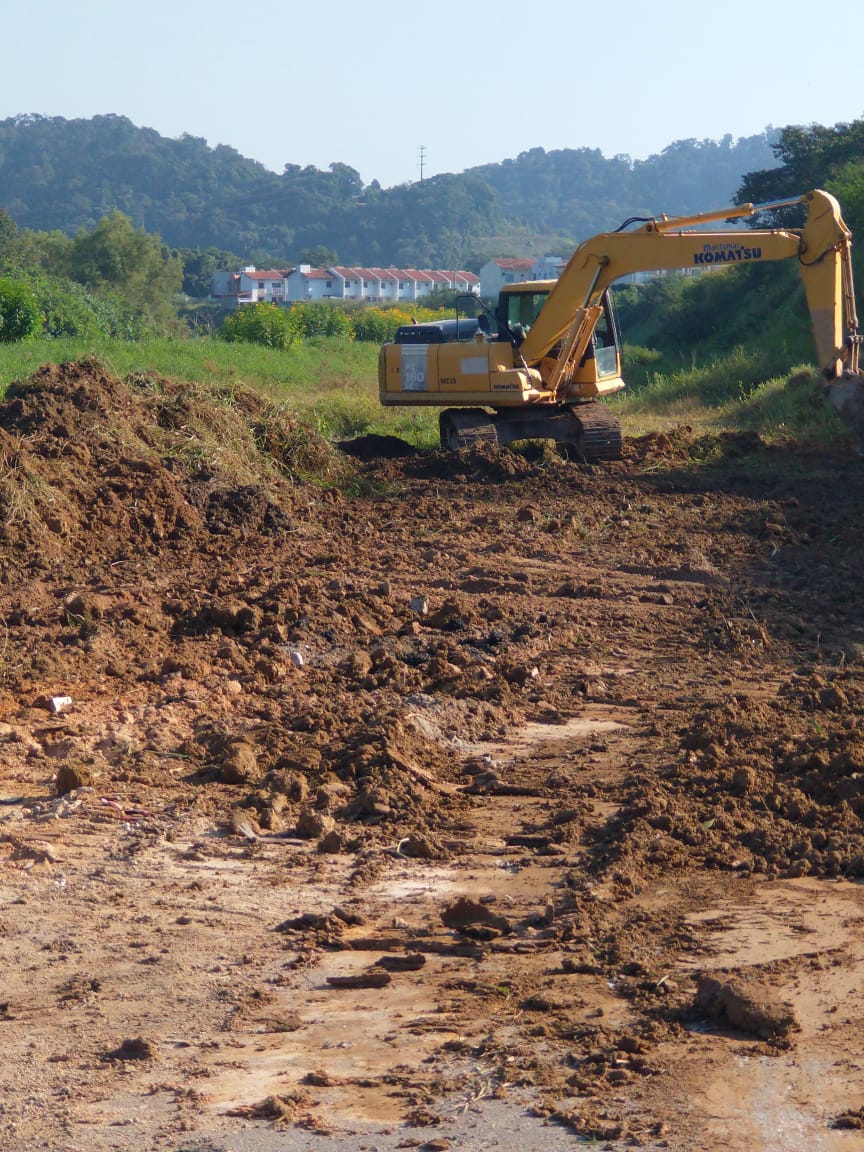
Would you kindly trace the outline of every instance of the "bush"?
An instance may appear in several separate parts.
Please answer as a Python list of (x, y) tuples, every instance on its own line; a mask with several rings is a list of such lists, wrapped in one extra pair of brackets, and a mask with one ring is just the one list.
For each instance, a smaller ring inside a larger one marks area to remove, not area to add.
[(286, 350), (300, 343), (300, 336), (295, 322), (292, 318), (293, 310), (289, 311), (269, 303), (258, 303), (241, 306), (223, 321), (219, 334), (222, 339), (231, 342), (244, 342), (253, 343), (280, 350)]
[(397, 328), (403, 325), (411, 323), (412, 315), (398, 308), (386, 309), (371, 307), (357, 312), (352, 318), (354, 338), (358, 340), (380, 344), (390, 342), (394, 339)]
[(100, 326), (90, 294), (81, 286), (70, 281), (46, 277), (28, 277), (28, 283), (37, 300), (42, 319), (42, 335), (51, 338), (79, 338), (90, 339), (100, 335), (110, 335)]
[(24, 282), (5, 278), (0, 280), (0, 342), (11, 343), (34, 338), (39, 334), (42, 324), (42, 316), (36, 296)]
[(290, 310), (290, 317), (297, 331), (302, 337), (325, 336), (345, 337), (353, 340), (352, 325), (343, 308), (337, 305), (326, 303), (304, 303), (293, 304)]

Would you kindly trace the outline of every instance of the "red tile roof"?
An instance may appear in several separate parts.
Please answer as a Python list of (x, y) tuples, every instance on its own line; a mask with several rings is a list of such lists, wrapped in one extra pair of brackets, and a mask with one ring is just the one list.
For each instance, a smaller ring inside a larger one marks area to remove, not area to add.
[(253, 280), (283, 280), (287, 272), (274, 270), (256, 270), (252, 271), (245, 271), (241, 274)]

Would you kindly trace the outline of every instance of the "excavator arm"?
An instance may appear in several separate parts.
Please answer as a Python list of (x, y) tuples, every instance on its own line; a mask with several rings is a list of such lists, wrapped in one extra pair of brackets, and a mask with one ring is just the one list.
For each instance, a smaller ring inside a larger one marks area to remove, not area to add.
[(859, 337), (851, 267), (851, 234), (842, 219), (838, 202), (829, 194), (818, 189), (781, 205), (806, 204), (808, 213), (804, 229), (752, 231), (702, 231), (712, 221), (748, 217), (782, 204), (739, 206), (682, 218), (661, 217), (643, 222), (640, 228), (597, 235), (578, 246), (519, 350), (527, 365), (536, 365), (563, 341), (564, 359), (573, 359), (583, 351), (591, 335), (591, 318), (606, 289), (618, 279), (634, 272), (694, 268), (798, 258), (810, 311), (820, 370), (828, 381), (837, 381), (858, 373)]

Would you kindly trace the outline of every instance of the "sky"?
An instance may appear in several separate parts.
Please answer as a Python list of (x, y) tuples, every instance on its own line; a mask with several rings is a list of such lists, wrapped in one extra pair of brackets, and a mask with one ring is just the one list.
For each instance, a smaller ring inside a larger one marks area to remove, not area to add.
[(425, 3), (342, 0), (289, 0), (247, 4), (226, 0), (43, 0), (36, 6), (9, 4), (4, 11), (0, 119), (28, 113), (75, 118), (114, 112), (170, 138), (185, 134), (224, 144), (280, 173), (286, 163), (323, 168), (340, 161), (387, 187), (419, 179), (434, 175), (513, 158), (530, 149), (590, 148), (643, 160), (677, 140), (749, 136), (791, 124), (834, 124), (864, 117), (864, 75), (852, 47), (864, 42), (864, 2), (827, 0), (825, 28), (818, 27), (819, 8), (799, 0), (728, 0), (718, 8), (692, 0), (617, 0), (589, 5), (580, 0), (496, 0), (486, 5), (450, 0)]

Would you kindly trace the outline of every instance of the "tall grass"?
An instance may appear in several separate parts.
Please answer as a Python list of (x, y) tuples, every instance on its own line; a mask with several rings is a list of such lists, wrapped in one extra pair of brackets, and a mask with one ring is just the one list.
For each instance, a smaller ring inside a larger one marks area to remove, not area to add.
[(752, 431), (769, 441), (788, 439), (833, 443), (854, 438), (824, 397), (818, 373), (807, 367), (794, 368), (788, 375), (771, 375), (771, 356), (736, 349), (728, 357), (712, 360), (709, 364), (678, 372), (654, 375), (648, 383), (614, 399), (613, 403), (627, 432), (633, 436), (687, 424), (698, 432)]
[[(50, 340), (0, 346), (0, 396), (13, 380), (26, 378), (45, 362), (60, 363), (95, 355), (112, 374), (122, 378), (131, 373), (150, 373), (213, 387), (223, 393), (237, 387), (251, 388), (277, 403), (286, 403), (308, 424), (333, 441), (369, 433), (397, 435), (423, 448), (438, 444), (436, 408), (382, 408), (377, 393), (377, 346), (335, 338), (311, 338), (294, 350), (280, 351), (249, 344), (229, 344), (211, 337), (185, 339), (148, 339), (137, 342)], [(650, 356), (642, 355), (648, 381), (610, 399), (627, 435), (635, 435), (686, 424), (701, 432), (749, 429), (767, 438), (790, 437), (836, 441), (843, 428), (822, 397), (817, 378), (798, 374), (791, 385), (772, 368), (772, 356), (737, 348), (725, 357), (675, 372), (651, 372)]]

